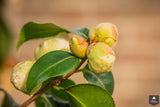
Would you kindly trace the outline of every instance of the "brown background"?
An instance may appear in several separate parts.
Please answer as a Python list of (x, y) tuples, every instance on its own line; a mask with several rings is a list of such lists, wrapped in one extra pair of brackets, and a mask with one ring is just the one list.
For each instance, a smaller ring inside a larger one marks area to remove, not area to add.
[[(19, 51), (15, 49), (21, 27), (27, 22), (32, 21), (43, 23), (47, 22), (56, 23), (62, 26), (69, 28), (73, 28), (81, 26), (85, 26), (91, 29), (93, 27), (102, 22), (110, 22), (116, 25), (118, 29), (119, 33), (119, 39), (117, 44), (115, 48), (117, 59), (113, 69), (113, 72), (115, 80), (115, 90), (113, 96), (117, 107), (151, 107), (148, 103), (148, 96), (153, 94), (154, 95), (160, 95), (160, 54), (160, 0), (94, 0), (31, 0), (6, 0), (6, 4), (4, 10), (5, 15), (4, 16), (12, 32), (12, 36), (13, 40), (11, 51), (4, 64), (3, 71), (0, 76), (0, 87), (5, 88), (15, 99), (19, 103), (23, 102), (29, 97), (16, 90), (15, 89), (10, 82), (10, 76), (13, 66), (17, 63), (21, 61), (34, 59), (34, 50), (37, 45), (44, 40), (36, 40), (30, 41), (26, 43), (21, 47)], [(86, 82), (83, 78), (81, 72), (71, 77), (78, 83), (82, 83)], [(1, 100), (4, 94), (0, 93), (0, 98)], [(34, 107), (34, 104), (30, 105)]]

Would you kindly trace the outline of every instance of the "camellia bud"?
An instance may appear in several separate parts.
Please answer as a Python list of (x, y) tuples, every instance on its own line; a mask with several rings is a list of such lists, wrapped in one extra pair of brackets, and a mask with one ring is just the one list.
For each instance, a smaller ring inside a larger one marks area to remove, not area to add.
[(75, 35), (71, 38), (70, 43), (70, 49), (74, 55), (79, 56), (77, 57), (84, 58), (86, 56), (86, 52), (88, 45), (88, 43), (87, 43), (85, 38), (78, 36)]
[[(14, 86), (14, 87), (23, 92), (27, 94), (26, 83), (29, 71), (32, 66), (35, 62), (36, 61), (23, 61), (25, 62), (21, 62), (16, 65), (13, 70), (11, 77), (11, 82)], [(41, 85), (38, 86), (30, 93), (33, 94), (39, 90), (41, 86)]]
[(117, 30), (116, 26), (111, 23), (102, 23), (98, 25), (90, 32), (89, 36), (91, 44), (92, 43), (97, 42), (95, 41), (102, 42), (103, 42), (107, 44), (112, 47), (114, 46), (117, 39)]
[(96, 73), (98, 73), (109, 72), (111, 69), (114, 63), (115, 59), (114, 51), (113, 51), (111, 47), (110, 47), (106, 44), (102, 42), (98, 42), (98, 43), (91, 44), (88, 48), (87, 53), (89, 63), (88, 63), (90, 70)]
[(51, 37), (50, 39), (44, 41), (44, 43), (36, 48), (35, 53), (35, 58), (37, 59), (44, 55), (45, 54), (51, 51), (58, 50), (70, 51), (69, 50), (69, 38), (67, 34), (65, 33), (61, 33), (55, 37)]
[(94, 29), (90, 31), (92, 32), (89, 32), (89, 37), (90, 41), (92, 41), (96, 40), (96, 34), (95, 36), (96, 28), (92, 28)]

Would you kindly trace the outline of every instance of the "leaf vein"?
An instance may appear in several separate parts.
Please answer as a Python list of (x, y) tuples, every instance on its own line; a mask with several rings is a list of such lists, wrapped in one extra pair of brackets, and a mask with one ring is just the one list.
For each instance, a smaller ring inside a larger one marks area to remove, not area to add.
[(88, 69), (88, 73), (89, 72), (94, 76), (96, 77), (94, 78), (98, 78), (97, 79), (103, 87), (105, 89), (106, 89), (105, 85), (103, 83), (97, 76), (98, 75), (96, 75), (90, 71)]
[[(42, 75), (49, 69), (62, 62), (65, 60), (66, 60), (73, 57), (74, 56), (70, 56), (65, 58), (61, 60), (60, 60), (51, 66), (46, 69), (37, 76), (34, 80), (37, 80), (37, 78), (38, 78)], [(29, 90), (32, 88), (33, 84), (35, 84), (36, 81), (34, 81), (32, 84), (32, 86), (31, 84)], [(38, 84), (37, 83), (37, 85), (38, 85)]]
[(84, 103), (81, 102), (78, 98), (68, 91), (67, 90), (65, 91), (69, 94), (75, 99), (84, 107), (86, 107)]

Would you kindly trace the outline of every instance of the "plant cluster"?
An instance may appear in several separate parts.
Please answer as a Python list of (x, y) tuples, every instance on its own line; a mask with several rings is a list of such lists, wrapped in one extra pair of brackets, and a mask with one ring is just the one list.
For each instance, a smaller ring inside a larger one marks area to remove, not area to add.
[[(90, 31), (85, 27), (80, 27), (73, 29), (68, 29), (58, 25), (50, 23), (41, 24), (32, 22), (29, 22), (23, 26), (19, 38), (17, 49), (25, 42), (29, 40), (43, 38), (49, 38), (40, 45), (35, 49), (35, 60), (24, 61), (17, 64), (14, 68), (12, 73), (11, 80), (12, 84), (19, 90), (28, 95), (32, 95), (32, 97), (22, 104), (20, 107), (24, 107), (35, 101), (36, 107), (115, 107), (115, 104), (112, 95), (114, 88), (114, 81), (113, 76), (111, 71), (115, 60), (115, 54), (113, 48), (117, 40), (117, 30), (115, 26), (111, 23), (103, 23), (99, 24)], [(84, 84), (75, 84), (69, 77), (78, 72), (82, 72), (84, 77), (88, 82)], [(68, 36), (69, 32), (70, 33), (74, 34), (70, 37)], [(20, 105), (14, 103), (16, 107)]]

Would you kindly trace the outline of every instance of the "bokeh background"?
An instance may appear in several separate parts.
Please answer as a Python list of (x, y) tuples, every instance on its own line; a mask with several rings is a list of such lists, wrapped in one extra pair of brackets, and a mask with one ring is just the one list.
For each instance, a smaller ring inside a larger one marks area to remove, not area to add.
[[(49, 22), (58, 24), (67, 28), (75, 28), (81, 26), (85, 26), (91, 29), (98, 24), (102, 22), (110, 22), (116, 25), (118, 29), (119, 33), (119, 39), (117, 44), (115, 48), (117, 59), (114, 66), (113, 70), (113, 74), (115, 79), (115, 89), (113, 95), (116, 105), (116, 107), (150, 107), (148, 100), (149, 95), (160, 95), (160, 0), (5, 0), (1, 16), (9, 28), (12, 39), (8, 55), (4, 58), (0, 73), (0, 87), (6, 89), (15, 99), (20, 104), (30, 97), (16, 90), (10, 82), (10, 77), (12, 70), (13, 66), (17, 63), (21, 61), (34, 59), (34, 50), (44, 39), (39, 40), (35, 40), (29, 41), (22, 45), (19, 51), (16, 51), (16, 44), (21, 29), (24, 24), (30, 21), (33, 21), (43, 23)], [(70, 78), (74, 80), (78, 83), (82, 83), (86, 82), (81, 73), (79, 73), (74, 75)], [(0, 101), (3, 97), (3, 94), (0, 92)], [(32, 104), (28, 107), (34, 107), (34, 104)]]

